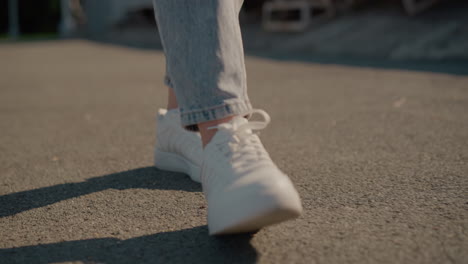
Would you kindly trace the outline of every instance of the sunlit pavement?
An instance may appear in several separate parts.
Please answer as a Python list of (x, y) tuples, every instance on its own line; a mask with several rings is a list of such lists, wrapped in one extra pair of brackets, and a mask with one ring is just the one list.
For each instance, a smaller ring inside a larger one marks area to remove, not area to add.
[(304, 215), (297, 220), (266, 228), (255, 234), (218, 238), (208, 237), (206, 225), (206, 206), (200, 186), (185, 176), (152, 168), (152, 150), (155, 139), (155, 113), (159, 107), (164, 107), (167, 93), (163, 87), (164, 59), (162, 52), (140, 50), (81, 41), (52, 41), (0, 45), (0, 263), (57, 263), (79, 261), (86, 263), (256, 263), (464, 263), (468, 257), (468, 116), (468, 77), (436, 73), (327, 65), (246, 57), (250, 96), (255, 106), (269, 111), (273, 121), (261, 136), (273, 159), (291, 177), (303, 199)]

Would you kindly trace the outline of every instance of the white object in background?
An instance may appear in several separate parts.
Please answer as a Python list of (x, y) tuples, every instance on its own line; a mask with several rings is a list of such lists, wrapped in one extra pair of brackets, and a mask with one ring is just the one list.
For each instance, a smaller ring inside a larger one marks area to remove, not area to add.
[[(310, 4), (306, 1), (275, 1), (273, 2), (268, 2), (264, 3), (262, 11), (262, 25), (265, 30), (270, 31), (301, 31), (305, 30), (308, 26), (310, 22)], [(295, 10), (299, 11), (299, 18), (296, 20), (279, 20), (274, 17), (274, 12), (282, 12), (295, 11)]]
[[(262, 11), (262, 24), (264, 29), (268, 31), (285, 31), (296, 32), (303, 31), (308, 27), (312, 20), (312, 19), (328, 17), (333, 17), (336, 11), (332, 1), (330, 0), (294, 0), (290, 1), (282, 0), (276, 0), (276, 1), (264, 3)], [(274, 12), (290, 12), (292, 11), (298, 11), (299, 16), (295, 19), (279, 19), (274, 16)], [(313, 15), (310, 10), (319, 10), (324, 12), (319, 15)]]

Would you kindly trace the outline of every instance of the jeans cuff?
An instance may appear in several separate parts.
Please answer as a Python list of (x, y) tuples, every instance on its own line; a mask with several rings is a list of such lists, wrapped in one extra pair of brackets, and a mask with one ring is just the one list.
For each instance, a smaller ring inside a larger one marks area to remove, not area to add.
[(227, 117), (237, 115), (247, 115), (252, 111), (252, 107), (249, 101), (244, 101), (237, 99), (227, 100), (224, 104), (206, 108), (198, 110), (186, 111), (181, 110), (181, 122), (183, 126), (188, 126), (204, 122), (221, 119)]

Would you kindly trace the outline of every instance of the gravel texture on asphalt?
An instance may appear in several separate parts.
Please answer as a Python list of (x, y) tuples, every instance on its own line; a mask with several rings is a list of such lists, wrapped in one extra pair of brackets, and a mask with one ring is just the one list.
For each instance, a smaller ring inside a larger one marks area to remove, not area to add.
[(266, 228), (254, 234), (219, 237), (208, 237), (206, 223), (206, 207), (201, 187), (184, 175), (158, 170), (152, 167), (152, 154), (155, 137), (155, 115), (158, 107), (164, 107), (167, 93), (163, 86), (164, 58), (162, 52), (131, 49), (75, 40), (0, 45), (0, 263), (347, 263), (468, 263), (468, 77), (440, 74), (279, 61), (252, 57), (246, 59), (251, 99), (255, 106), (270, 112), (273, 122), (260, 136), (275, 162), (291, 177), (303, 200), (304, 214), (296, 220)]

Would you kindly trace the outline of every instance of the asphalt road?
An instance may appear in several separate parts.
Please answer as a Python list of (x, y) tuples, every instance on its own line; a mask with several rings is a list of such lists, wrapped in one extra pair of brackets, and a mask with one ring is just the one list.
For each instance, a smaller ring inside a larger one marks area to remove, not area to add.
[(216, 238), (207, 235), (206, 206), (200, 186), (181, 174), (161, 171), (151, 167), (155, 127), (154, 119), (157, 108), (165, 106), (166, 92), (163, 88), (164, 58), (162, 52), (137, 50), (82, 41), (56, 41), (16, 44), (1, 44), (0, 50), (0, 263), (413, 263), (468, 263), (468, 77), (452, 75), (277, 61), (251, 57), (247, 58), (250, 95), (256, 107), (267, 110), (272, 117), (272, 124), (260, 134), (274, 161), (291, 177), (303, 200), (305, 214), (297, 220), (266, 228), (255, 234)]

